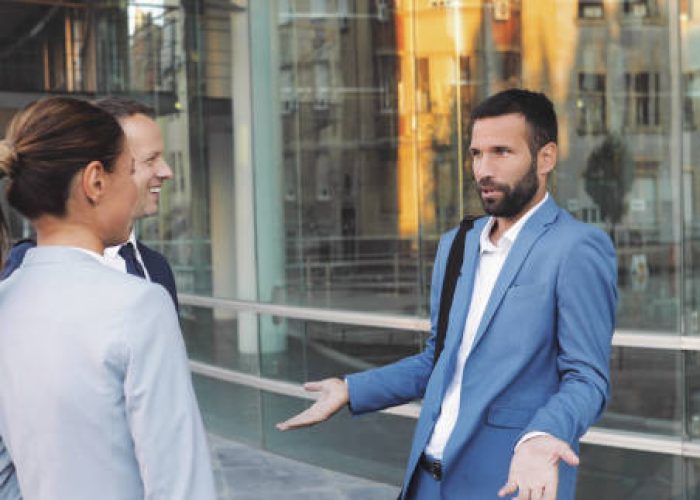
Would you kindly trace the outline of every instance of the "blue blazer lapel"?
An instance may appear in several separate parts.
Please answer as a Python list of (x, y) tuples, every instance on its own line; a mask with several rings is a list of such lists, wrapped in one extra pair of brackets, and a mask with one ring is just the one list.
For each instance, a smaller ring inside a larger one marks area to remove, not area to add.
[(488, 219), (482, 218), (475, 222), (474, 226), (467, 234), (465, 244), (463, 260), (459, 278), (457, 282), (450, 312), (444, 349), (440, 360), (447, 376), (443, 378), (443, 384), (441, 394), (443, 394), (454, 370), (454, 364), (461, 341), (471, 298), (478, 259), (479, 255), (480, 235)]
[(495, 284), (483, 315), (472, 346), (472, 351), (475, 349), (491, 321), (503, 298), (534, 244), (552, 222), (556, 219), (559, 209), (550, 194), (548, 199), (531, 217), (524, 225), (508, 255)]

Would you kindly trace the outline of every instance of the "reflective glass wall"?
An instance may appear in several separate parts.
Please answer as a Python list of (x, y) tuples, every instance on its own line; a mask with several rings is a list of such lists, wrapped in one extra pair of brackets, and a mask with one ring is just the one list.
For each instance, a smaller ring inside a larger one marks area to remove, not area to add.
[[(128, 95), (155, 106), (174, 176), (162, 193), (160, 215), (139, 222), (139, 236), (169, 257), (183, 298), (182, 323), (192, 360), (233, 373), (292, 383), (378, 366), (420, 350), (425, 331), (376, 327), (377, 316), (427, 318), (432, 261), (440, 233), (457, 224), (464, 214), (481, 214), (466, 153), (468, 114), (482, 98), (515, 85), (546, 92), (555, 104), (560, 122), (560, 162), (550, 181), (550, 193), (574, 216), (608, 231), (618, 251), (620, 296), (615, 346), (612, 359), (613, 399), (597, 428), (609, 432), (583, 446), (579, 498), (693, 498), (699, 494), (700, 378), (700, 128), (700, 2), (694, 0), (203, 0), (55, 1), (11, 0), (0, 3), (0, 132), (16, 109), (44, 94), (68, 94), (91, 98), (109, 94)], [(308, 404), (303, 399), (199, 374), (194, 379), (209, 431), (303, 460), (397, 484), (400, 480), (414, 419), (384, 414), (352, 419), (343, 414), (327, 426), (294, 434), (277, 434), (273, 424)], [(193, 297), (297, 307), (264, 313), (198, 302)], [(368, 313), (367, 325), (328, 318), (317, 311)], [(14, 216), (11, 229), (17, 238), (31, 234), (27, 222)], [(337, 438), (351, 436), (356, 449)]]

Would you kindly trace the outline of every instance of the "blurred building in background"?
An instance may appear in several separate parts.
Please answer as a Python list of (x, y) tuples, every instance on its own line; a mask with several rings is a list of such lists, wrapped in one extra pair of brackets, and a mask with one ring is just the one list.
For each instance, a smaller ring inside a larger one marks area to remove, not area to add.
[[(466, 214), (480, 214), (468, 156), (468, 116), (481, 98), (516, 85), (548, 93), (560, 117), (560, 160), (549, 187), (557, 202), (577, 217), (605, 229), (615, 241), (619, 258), (620, 303), (612, 364), (614, 398), (602, 420), (584, 439), (578, 498), (700, 498), (700, 57), (700, 0), (5, 0), (0, 3), (0, 134), (15, 111), (43, 95), (71, 95), (90, 99), (107, 95), (126, 95), (154, 106), (165, 136), (168, 160), (175, 174), (162, 194), (160, 215), (140, 222), (139, 235), (167, 255), (175, 270), (182, 299), (182, 319), (202, 408), (209, 431), (304, 461), (399, 485), (413, 429), (415, 406), (352, 420), (345, 414), (314, 430), (280, 435), (272, 425), (304, 406), (298, 386), (302, 381), (374, 367), (419, 351), (427, 334), (429, 285), (437, 239)], [(17, 239), (31, 234), (29, 223), (14, 215), (11, 230)]]

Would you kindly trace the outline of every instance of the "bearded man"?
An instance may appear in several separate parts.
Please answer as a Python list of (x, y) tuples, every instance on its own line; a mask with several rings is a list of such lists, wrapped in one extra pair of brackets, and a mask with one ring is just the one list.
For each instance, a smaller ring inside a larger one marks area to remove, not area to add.
[(552, 102), (543, 94), (513, 88), (486, 99), (473, 111), (469, 128), (471, 167), (486, 216), (478, 220), (466, 234), (463, 263), (455, 285), (442, 352), (434, 363), (439, 312), (449, 253), (458, 232), (456, 228), (441, 237), (435, 262), (431, 295), (432, 333), (423, 352), (390, 365), (347, 376), (345, 380), (329, 379), (307, 385), (307, 389), (322, 392), (316, 404), (277, 427), (284, 430), (323, 422), (347, 403), (355, 415), (424, 398), (404, 479), (401, 499), (487, 499), (516, 496), (520, 499), (574, 499), (579, 439), (602, 413), (610, 393), (609, 360), (617, 299), (615, 251), (605, 232), (578, 221), (558, 207), (547, 191), (546, 181), (557, 162), (557, 121)]

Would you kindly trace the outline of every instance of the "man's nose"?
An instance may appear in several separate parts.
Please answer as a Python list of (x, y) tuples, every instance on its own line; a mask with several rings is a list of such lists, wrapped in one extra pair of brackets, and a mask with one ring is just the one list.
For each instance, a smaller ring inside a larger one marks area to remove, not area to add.
[(158, 165), (157, 176), (161, 179), (169, 179), (173, 177), (173, 172), (169, 165), (165, 160), (161, 160)]
[(493, 164), (490, 159), (488, 155), (483, 155), (473, 160), (472, 167), (475, 179), (478, 180), (485, 177), (490, 177), (493, 173)]

